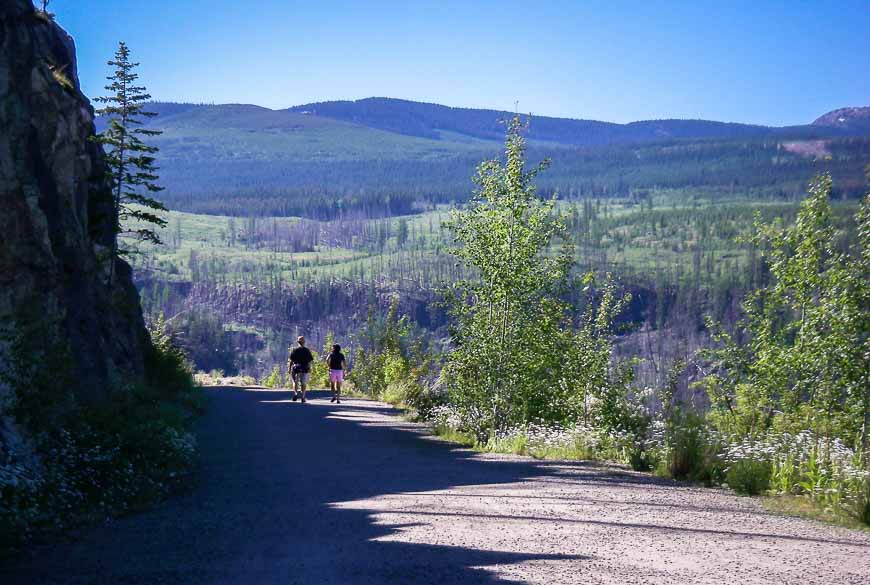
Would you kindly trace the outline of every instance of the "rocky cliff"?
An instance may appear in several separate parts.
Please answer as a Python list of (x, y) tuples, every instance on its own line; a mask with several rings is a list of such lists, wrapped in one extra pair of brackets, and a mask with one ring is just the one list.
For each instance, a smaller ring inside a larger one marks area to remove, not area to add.
[(0, 5), (0, 333), (7, 341), (0, 344), (0, 368), (10, 365), (10, 338), (19, 332), (57, 330), (56, 340), (45, 339), (46, 348), (69, 347), (75, 385), (71, 390), (80, 404), (102, 400), (114, 379), (142, 375), (144, 353), (150, 343), (142, 319), (138, 296), (132, 283), (130, 266), (119, 260), (116, 266), (117, 281), (112, 291), (106, 286), (107, 252), (113, 237), (113, 214), (111, 191), (105, 177), (100, 147), (89, 139), (94, 133), (94, 110), (79, 88), (73, 39), (49, 18), (35, 11), (30, 0), (1, 0)]

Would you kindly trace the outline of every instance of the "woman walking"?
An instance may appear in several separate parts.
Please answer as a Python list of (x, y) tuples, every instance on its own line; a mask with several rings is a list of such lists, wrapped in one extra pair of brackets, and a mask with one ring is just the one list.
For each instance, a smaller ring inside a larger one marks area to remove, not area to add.
[(330, 353), (326, 356), (325, 360), (328, 364), (330, 385), (332, 390), (333, 396), (330, 402), (340, 403), (340, 398), (342, 382), (347, 369), (347, 365), (345, 357), (341, 352), (341, 348), (339, 344), (334, 344)]

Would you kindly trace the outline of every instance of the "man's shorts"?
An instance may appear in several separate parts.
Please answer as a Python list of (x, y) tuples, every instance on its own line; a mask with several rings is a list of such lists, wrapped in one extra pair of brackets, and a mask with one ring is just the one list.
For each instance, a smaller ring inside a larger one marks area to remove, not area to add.
[(308, 385), (310, 380), (311, 375), (310, 372), (300, 372), (292, 375), (294, 382), (295, 382), (301, 385)]
[(335, 383), (335, 382), (339, 383), (343, 382), (343, 374), (344, 374), (343, 370), (339, 369), (338, 370), (330, 369), (329, 374), (329, 379), (331, 383)]

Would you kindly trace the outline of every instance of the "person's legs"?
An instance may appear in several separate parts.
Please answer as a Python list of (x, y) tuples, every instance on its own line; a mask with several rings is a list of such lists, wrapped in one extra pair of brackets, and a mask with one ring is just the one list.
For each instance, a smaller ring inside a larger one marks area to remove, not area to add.
[(340, 403), (340, 399), (341, 385), (343, 381), (343, 370), (330, 370), (329, 374), (330, 378), (331, 387), (333, 392), (333, 400)]
[(293, 382), (293, 396), (292, 400), (295, 401), (298, 399), (298, 380), (299, 374), (292, 374), (291, 375)]
[(306, 402), (306, 392), (308, 384), (310, 377), (310, 373), (301, 373), (300, 376), (301, 396), (301, 400), (303, 403)]
[(339, 395), (341, 392), (341, 376), (334, 370), (329, 370), (329, 389), (332, 390), (332, 400), (329, 402), (334, 402), (339, 399)]

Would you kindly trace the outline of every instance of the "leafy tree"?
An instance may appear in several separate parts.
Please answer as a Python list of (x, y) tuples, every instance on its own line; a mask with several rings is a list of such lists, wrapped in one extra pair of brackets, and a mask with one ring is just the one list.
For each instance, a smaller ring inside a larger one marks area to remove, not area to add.
[[(467, 209), (454, 211), (448, 224), (458, 245), (452, 252), (475, 272), (477, 278), (459, 282), (448, 293), (456, 323), (452, 333), (455, 350), (449, 354), (444, 372), (453, 402), (459, 407), (481, 440), (511, 425), (539, 418), (546, 412), (546, 389), (557, 381), (558, 361), (566, 348), (558, 346), (564, 337), (557, 334), (566, 323), (567, 304), (561, 300), (568, 281), (572, 252), (565, 239), (565, 221), (555, 210), (555, 199), (543, 200), (538, 197), (533, 179), (548, 166), (547, 160), (531, 170), (525, 170), (525, 142), (519, 117), (515, 117), (507, 128), (505, 161), (494, 159), (480, 163), (475, 181), (478, 187)], [(561, 252), (554, 255), (547, 250), (557, 237), (565, 242)]]
[(857, 442), (866, 452), (870, 403), (870, 196), (866, 196), (856, 217), (859, 240), (848, 250), (843, 251), (832, 220), (830, 175), (815, 178), (793, 226), (756, 222), (753, 243), (765, 251), (772, 278), (771, 284), (750, 294), (743, 303), (746, 317), (739, 333), (749, 339), (744, 349), (725, 332), (716, 334), (721, 347), (707, 353), (717, 370), (705, 380), (721, 427), (739, 434), (759, 434), (774, 426), (812, 429), (818, 434)]
[(110, 148), (104, 157), (113, 189), (114, 219), (114, 236), (110, 256), (109, 285), (113, 282), (115, 262), (118, 256), (130, 252), (119, 248), (118, 237), (123, 234), (131, 235), (140, 241), (161, 243), (157, 229), (166, 226), (166, 220), (159, 214), (167, 211), (166, 207), (152, 196), (163, 189), (155, 183), (158, 179), (155, 155), (158, 149), (143, 142), (141, 137), (160, 135), (160, 131), (136, 127), (143, 124), (143, 119), (157, 115), (144, 109), (144, 105), (151, 97), (143, 86), (135, 85), (139, 75), (132, 71), (140, 64), (130, 61), (130, 49), (121, 41), (113, 59), (107, 63), (114, 68), (113, 74), (107, 78), (111, 83), (104, 88), (111, 94), (96, 100), (107, 105), (96, 113), (109, 118), (108, 128), (95, 138), (97, 142)]

